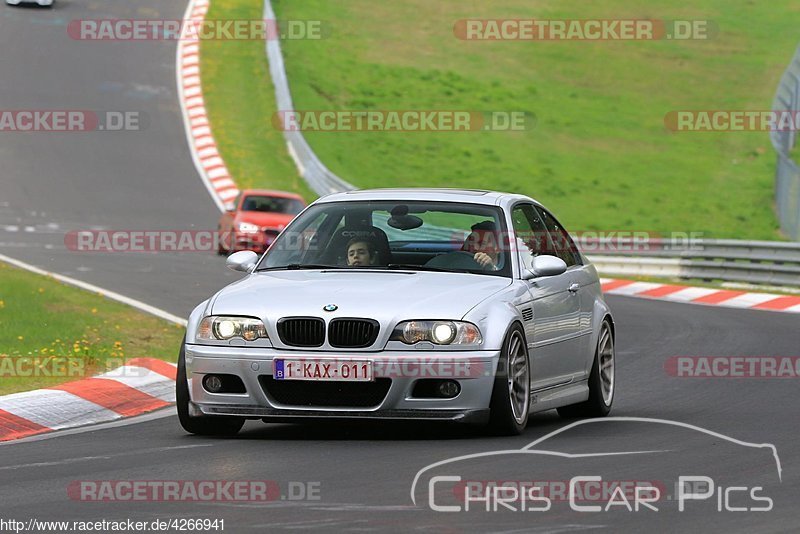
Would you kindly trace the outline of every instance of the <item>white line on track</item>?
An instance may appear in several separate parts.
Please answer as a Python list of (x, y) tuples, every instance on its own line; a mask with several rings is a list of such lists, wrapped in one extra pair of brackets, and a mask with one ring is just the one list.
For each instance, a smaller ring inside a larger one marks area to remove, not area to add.
[(72, 278), (56, 273), (45, 270), (4, 255), (0, 254), (0, 261), (4, 262), (27, 271), (37, 274), (51, 277), (62, 282), (91, 292), (98, 293), (107, 298), (133, 307), (139, 310), (178, 325), (187, 326), (186, 320), (165, 311), (142, 302), (109, 290)]
[(177, 416), (176, 408), (172, 405), (171, 407), (146, 414), (90, 426), (86, 426), (47, 433), (5, 442), (0, 442), (0, 447), (5, 447), (52, 439), (67, 436), (103, 430), (137, 424), (170, 417)]
[(119, 453), (102, 455), (68, 458), (46, 462), (40, 462), (7, 466), (0, 467), (0, 471), (42, 467), (49, 467), (59, 465), (64, 465), (99, 460), (106, 460), (121, 457), (155, 453), (176, 450), (193, 448), (214, 446), (213, 442), (212, 443), (198, 444), (169, 447), (162, 447), (137, 450)]

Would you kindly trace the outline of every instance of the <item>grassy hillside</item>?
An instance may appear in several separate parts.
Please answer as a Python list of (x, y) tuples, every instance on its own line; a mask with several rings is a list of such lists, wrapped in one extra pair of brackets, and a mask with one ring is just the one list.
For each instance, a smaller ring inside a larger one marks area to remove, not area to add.
[(33, 274), (0, 262), (0, 395), (35, 389), (93, 376), (118, 367), (129, 358), (147, 357), (172, 361), (176, 360), (184, 329), (125, 305), (110, 300), (100, 295), (70, 286), (51, 278)]
[[(297, 174), (295, 167), (288, 154), (282, 133), (273, 129), (270, 120), (276, 109), (274, 91), (269, 74), (263, 41), (208, 40), (201, 43), (201, 73), (204, 96), (214, 136), (229, 170), (240, 188), (260, 187), (298, 192), (311, 201), (315, 196)], [(207, 19), (257, 20), (262, 18), (262, 2), (255, 0), (213, 1)]]
[[(778, 235), (773, 208), (774, 157), (766, 133), (674, 133), (663, 127), (668, 111), (690, 109), (768, 109), (779, 78), (796, 47), (800, 4), (786, 0), (765, 3), (700, 0), (687, 8), (666, 0), (504, 0), (500, 2), (397, 0), (392, 2), (312, 0), (276, 0), (278, 18), (324, 20), (326, 39), (282, 42), (292, 91), (297, 109), (449, 109), (487, 111), (526, 110), (538, 115), (537, 127), (525, 132), (310, 133), (307, 138), (325, 163), (345, 179), (362, 187), (395, 185), (483, 187), (528, 193), (555, 210), (571, 230), (701, 231), (715, 237), (775, 239)], [(204, 43), (204, 85), (212, 84), (209, 100), (213, 125), (223, 127), (223, 153), (238, 179), (274, 182), (276, 173), (283, 177), (291, 172), (285, 152), (266, 154), (284, 148), (266, 122), (275, 106), (260, 43)], [(463, 18), (621, 18), (711, 19), (720, 31), (708, 41), (544, 42), (461, 41), (453, 36), (453, 22)], [(214, 2), (211, 18), (259, 18), (260, 2)], [(256, 129), (248, 127), (254, 116), (260, 121)]]

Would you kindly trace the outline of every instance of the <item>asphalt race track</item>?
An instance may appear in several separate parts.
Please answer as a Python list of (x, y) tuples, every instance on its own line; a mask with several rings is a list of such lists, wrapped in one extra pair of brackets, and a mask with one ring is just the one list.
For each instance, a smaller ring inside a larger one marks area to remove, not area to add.
[[(542, 444), (543, 448), (574, 454), (637, 452), (606, 456), (580, 456), (572, 463), (562, 456), (484, 457), (446, 472), (474, 480), (567, 480), (576, 475), (602, 475), (605, 480), (660, 480), (669, 495), (678, 476), (709, 476), (722, 487), (758, 487), (775, 502), (771, 511), (728, 511), (725, 506), (761, 506), (760, 502), (719, 500), (691, 501), (682, 513), (674, 499), (659, 502), (659, 511), (615, 508), (607, 512), (575, 512), (564, 502), (555, 502), (549, 511), (437, 512), (428, 505), (426, 474), (411, 500), (412, 483), (418, 471), (432, 463), (467, 454), (518, 449), (568, 423), (551, 412), (533, 418), (524, 436), (513, 438), (486, 437), (473, 429), (417, 424), (266, 425), (250, 421), (237, 439), (208, 439), (185, 435), (172, 412), (117, 424), (67, 432), (0, 446), (0, 518), (22, 520), (136, 520), (191, 518), (223, 519), (228, 532), (256, 532), (265, 530), (406, 531), (433, 529), (440, 531), (558, 532), (602, 527), (609, 531), (673, 530), (749, 532), (795, 532), (800, 522), (800, 451), (797, 428), (800, 393), (796, 379), (710, 379), (670, 377), (663, 367), (670, 356), (800, 356), (800, 321), (796, 315), (610, 297), (617, 324), (617, 394), (613, 416), (663, 419), (693, 425), (745, 442), (775, 445), (782, 470), (780, 479), (773, 454), (697, 431), (651, 422), (614, 421), (578, 426)], [(77, 18), (181, 18), (184, 2), (60, 0), (54, 10), (0, 8), (0, 109), (51, 109), (138, 110), (150, 119), (145, 131), (136, 132), (48, 133), (0, 133), (0, 253), (98, 285), (183, 316), (216, 289), (236, 278), (213, 253), (151, 254), (78, 253), (64, 248), (64, 232), (91, 228), (213, 230), (219, 213), (193, 168), (186, 142), (175, 89), (175, 42), (120, 43), (71, 41), (65, 24)], [(72, 483), (84, 481), (186, 480), (275, 481), (283, 496), (269, 503), (229, 502), (89, 502), (67, 492)]]
[[(49, 9), (1, 7), (0, 42), (4, 49), (0, 65), (1, 109), (76, 109), (141, 113), (149, 123), (142, 131), (98, 132), (4, 132), (0, 144), (1, 179), (0, 184), (0, 244), (7, 255), (114, 290), (136, 299), (148, 299), (149, 304), (183, 315), (207, 297), (208, 289), (235, 279), (235, 273), (225, 274), (224, 263), (212, 254), (184, 253), (165, 258), (135, 253), (103, 254), (70, 252), (64, 247), (64, 233), (73, 230), (105, 229), (114, 230), (216, 230), (218, 211), (195, 171), (186, 141), (176, 95), (174, 42), (107, 42), (71, 40), (65, 26), (73, 19), (183, 17), (183, 3), (67, 1)], [(192, 281), (182, 288), (193, 287), (191, 297), (182, 289), (182, 300), (175, 293), (174, 280)], [(169, 272), (176, 278), (162, 276)]]

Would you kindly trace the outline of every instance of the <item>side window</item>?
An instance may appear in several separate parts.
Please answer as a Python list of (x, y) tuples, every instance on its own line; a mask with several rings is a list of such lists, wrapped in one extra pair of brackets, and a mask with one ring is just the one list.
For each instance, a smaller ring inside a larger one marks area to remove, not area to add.
[(580, 254), (574, 242), (567, 232), (550, 213), (541, 208), (538, 208), (552, 241), (554, 248), (554, 255), (564, 260), (568, 267), (582, 264)]
[(548, 234), (545, 225), (532, 205), (526, 204), (516, 206), (511, 213), (512, 224), (516, 238), (516, 246), (514, 247), (518, 252), (523, 269), (531, 269), (533, 258), (540, 254), (546, 253), (549, 247)]

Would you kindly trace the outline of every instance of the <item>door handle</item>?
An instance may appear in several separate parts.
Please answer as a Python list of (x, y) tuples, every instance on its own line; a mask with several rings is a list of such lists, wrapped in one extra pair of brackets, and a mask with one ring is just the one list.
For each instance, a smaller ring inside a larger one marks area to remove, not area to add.
[(579, 290), (580, 289), (580, 285), (578, 283), (574, 283), (569, 286), (568, 291), (572, 293), (577, 293)]

